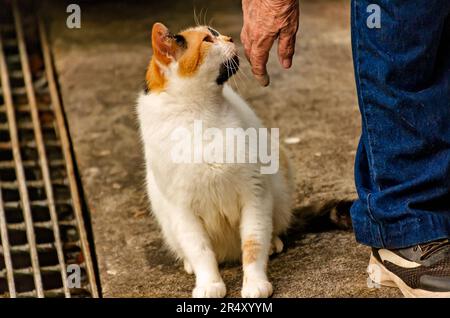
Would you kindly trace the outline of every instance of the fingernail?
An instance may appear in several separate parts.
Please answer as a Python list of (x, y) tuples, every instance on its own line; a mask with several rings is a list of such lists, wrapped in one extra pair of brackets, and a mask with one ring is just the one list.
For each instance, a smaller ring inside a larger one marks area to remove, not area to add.
[(291, 67), (292, 63), (292, 61), (288, 59), (284, 59), (282, 63), (283, 67), (286, 68), (286, 69)]
[(270, 78), (269, 78), (268, 74), (264, 74), (266, 75), (255, 75), (255, 77), (261, 86), (268, 86), (270, 82)]

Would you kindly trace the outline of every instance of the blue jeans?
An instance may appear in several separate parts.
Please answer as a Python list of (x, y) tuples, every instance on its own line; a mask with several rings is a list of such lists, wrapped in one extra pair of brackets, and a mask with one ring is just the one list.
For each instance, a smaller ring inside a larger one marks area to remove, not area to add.
[[(361, 243), (375, 247), (400, 248), (450, 237), (450, 0), (352, 0), (352, 39), (354, 64), (359, 103), (362, 119), (362, 134), (357, 153), (355, 168), (355, 180), (359, 199), (354, 204), (351, 211), (356, 238)], [(368, 28), (367, 20), (371, 13), (366, 10), (370, 4), (377, 4), (381, 9), (380, 28)]]

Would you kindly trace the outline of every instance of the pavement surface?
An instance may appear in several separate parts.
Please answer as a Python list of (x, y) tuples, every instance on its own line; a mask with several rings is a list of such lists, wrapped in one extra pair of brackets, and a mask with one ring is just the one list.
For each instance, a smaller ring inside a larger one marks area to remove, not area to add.
[[(67, 29), (66, 24), (66, 5), (70, 2), (54, 1), (43, 4), (62, 96), (75, 154), (91, 219), (103, 297), (189, 297), (194, 284), (194, 278), (186, 274), (165, 249), (157, 225), (150, 215), (144, 188), (144, 168), (134, 108), (137, 95), (142, 87), (146, 65), (150, 57), (150, 32), (153, 22), (162, 21), (174, 31), (193, 25), (193, 7), (199, 13), (203, 8), (201, 19), (210, 22), (219, 31), (238, 39), (242, 21), (240, 1), (117, 1), (81, 2), (81, 29)], [(269, 65), (272, 83), (268, 88), (260, 88), (251, 77), (248, 63), (243, 60), (240, 73), (231, 82), (269, 127), (280, 127), (281, 138), (296, 137), (299, 143), (286, 145), (294, 167), (296, 182), (296, 222), (285, 241), (286, 251), (270, 260), (269, 273), (275, 289), (274, 297), (397, 297), (401, 294), (393, 288), (368, 288), (365, 271), (371, 249), (356, 243), (352, 231), (343, 229), (347, 219), (344, 211), (355, 197), (353, 178), (353, 164), (360, 128), (351, 54), (348, 1), (302, 0), (301, 5), (301, 21), (293, 67), (288, 71), (281, 70), (274, 50), (271, 55)], [(239, 296), (242, 278), (240, 264), (225, 264), (221, 271), (230, 296)], [(330, 221), (329, 211), (340, 220), (337, 225)], [(242, 56), (241, 41), (237, 41)]]

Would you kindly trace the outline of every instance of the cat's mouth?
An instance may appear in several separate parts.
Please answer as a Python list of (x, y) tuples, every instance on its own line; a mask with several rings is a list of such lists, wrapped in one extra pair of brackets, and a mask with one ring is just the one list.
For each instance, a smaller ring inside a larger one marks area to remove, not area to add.
[(220, 66), (219, 75), (216, 80), (217, 84), (220, 85), (224, 84), (225, 82), (239, 70), (239, 59), (237, 55), (234, 55), (234, 56), (226, 61)]

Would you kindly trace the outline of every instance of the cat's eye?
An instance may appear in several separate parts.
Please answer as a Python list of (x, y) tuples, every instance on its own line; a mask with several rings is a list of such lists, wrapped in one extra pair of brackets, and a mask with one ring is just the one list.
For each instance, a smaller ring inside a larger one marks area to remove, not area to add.
[(186, 45), (186, 39), (181, 35), (175, 35), (174, 38), (177, 45), (181, 47), (185, 47)]
[(204, 42), (208, 42), (212, 43), (214, 42), (212, 37), (210, 35), (206, 35), (203, 40)]

